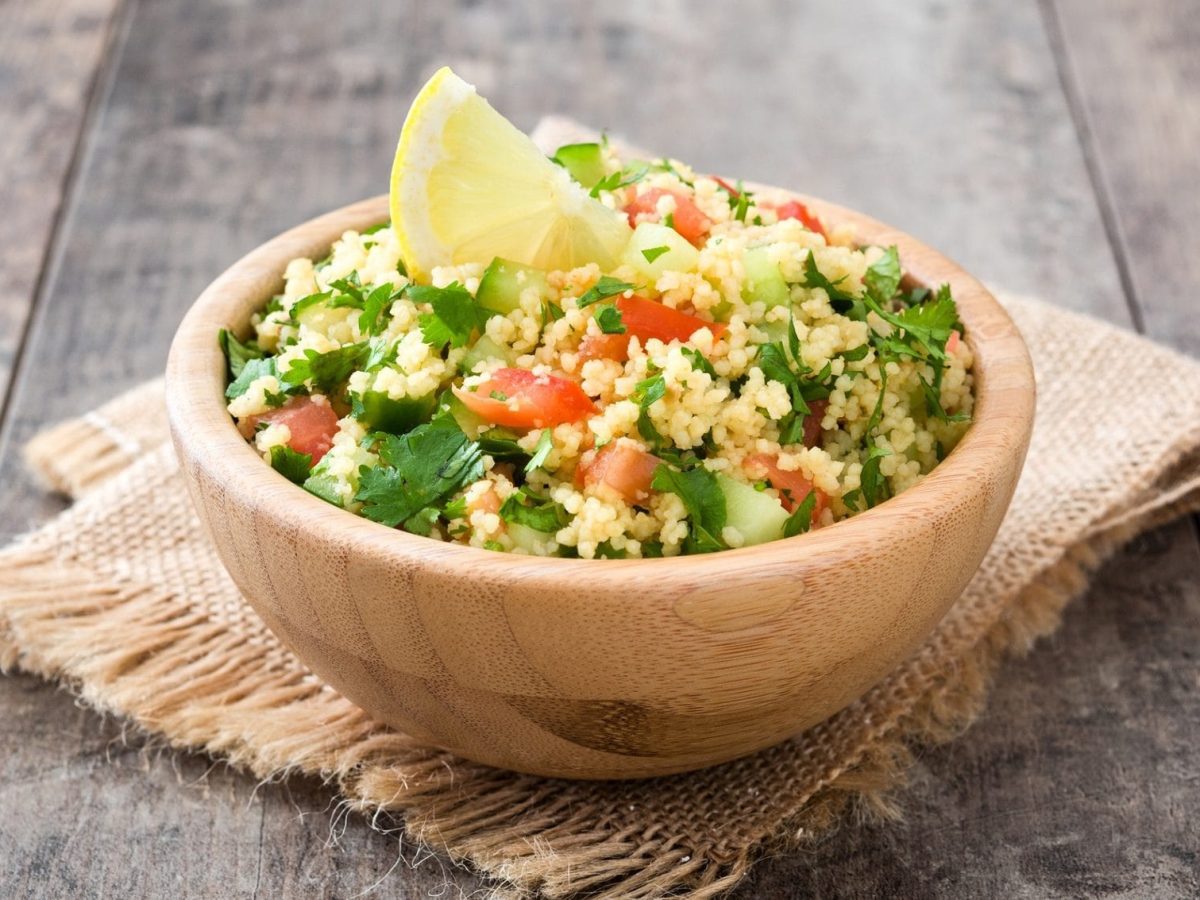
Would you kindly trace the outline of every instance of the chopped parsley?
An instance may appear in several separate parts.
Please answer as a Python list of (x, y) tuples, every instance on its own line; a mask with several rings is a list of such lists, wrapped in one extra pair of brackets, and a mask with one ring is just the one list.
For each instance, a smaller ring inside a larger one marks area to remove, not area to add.
[(568, 523), (570, 516), (562, 505), (548, 498), (537, 496), (526, 488), (520, 488), (510, 495), (501, 506), (499, 515), (506, 522), (525, 526), (542, 533), (554, 533)]
[(643, 163), (625, 167), (600, 179), (591, 189), (589, 193), (592, 198), (597, 198), (601, 191), (614, 191), (634, 184), (642, 180), (650, 170), (649, 164)]
[(602, 333), (607, 334), (625, 334), (627, 330), (623, 322), (621, 314), (615, 305), (607, 304), (597, 309), (595, 319)]
[(218, 334), (219, 345), (227, 361), (229, 379), (237, 380), (248, 361), (259, 360), (264, 357), (264, 353), (255, 341), (242, 342), (226, 329), (221, 329)]
[(691, 364), (693, 370), (704, 372), (710, 376), (715, 382), (718, 376), (712, 365), (709, 361), (699, 350), (685, 346), (681, 348), (681, 351)]
[(720, 550), (725, 547), (721, 535), (726, 522), (727, 513), (725, 497), (714, 474), (702, 466), (686, 470), (675, 469), (664, 463), (655, 470), (651, 486), (656, 490), (677, 493), (688, 511), (689, 533), (683, 546), (687, 553), (702, 553)]
[(225, 397), (230, 400), (240, 397), (246, 393), (253, 381), (266, 376), (278, 377), (275, 358), (254, 358), (245, 360), (238, 375), (228, 386)]
[(631, 398), (638, 402), (639, 412), (637, 423), (639, 433), (643, 438), (654, 446), (661, 444), (662, 439), (650, 419), (648, 411), (651, 405), (665, 396), (666, 390), (665, 378), (660, 374), (646, 379), (638, 383)]
[(473, 296), (457, 281), (443, 288), (417, 284), (408, 288), (407, 295), (414, 303), (429, 303), (433, 311), (419, 316), (419, 326), (426, 344), (440, 350), (448, 344), (455, 348), (465, 346), (470, 340), (472, 333), (484, 326), (488, 314), (477, 305)]
[(644, 257), (648, 263), (652, 263), (658, 258), (668, 252), (670, 248), (664, 245), (645, 249), (641, 251)]
[(810, 288), (820, 288), (825, 291), (829, 299), (831, 306), (836, 312), (847, 315), (851, 318), (860, 319), (865, 318), (865, 314), (861, 313), (862, 301), (837, 286), (845, 279), (843, 278), (835, 282), (830, 280), (821, 272), (817, 266), (813, 252), (810, 250), (804, 265), (805, 280), (804, 285)]
[(367, 295), (364, 301), (363, 310), (359, 317), (358, 322), (360, 332), (370, 336), (380, 335), (387, 327), (387, 320), (386, 313), (392, 302), (398, 298), (402, 292), (397, 292), (391, 283), (386, 283), (378, 286)]
[(275, 470), (294, 483), (302, 484), (308, 479), (312, 465), (312, 458), (311, 454), (300, 453), (287, 446), (279, 445), (272, 447), (270, 451), (270, 464)]
[(311, 349), (304, 350), (304, 358), (292, 361), (284, 377), (288, 383), (296, 385), (310, 385), (313, 389), (326, 393), (332, 392), (348, 379), (351, 373), (361, 365), (368, 355), (370, 348), (366, 342), (345, 345), (324, 353)]
[(549, 454), (553, 448), (552, 433), (551, 429), (545, 428), (541, 433), (533, 454), (524, 468), (524, 472), (528, 474), (543, 466)]
[(808, 532), (811, 528), (817, 495), (815, 490), (811, 490), (798, 505), (785, 522), (784, 527), (784, 537), (789, 537)]
[(868, 508), (873, 507), (884, 500), (888, 499), (889, 493), (887, 482), (880, 470), (880, 465), (882, 458), (891, 455), (891, 451), (874, 443), (870, 448), (866, 462), (864, 462), (860, 476), (861, 491)]
[(595, 303), (613, 296), (637, 289), (637, 286), (606, 275), (600, 277), (595, 285), (583, 294), (577, 302), (578, 308), (585, 308)]
[(479, 444), (469, 440), (450, 416), (444, 415), (427, 424), (419, 426), (403, 436), (383, 435), (379, 446), (380, 466), (363, 471), (356, 500), (363, 503), (363, 516), (391, 527), (402, 525), (407, 529), (420, 529), (428, 523), (428, 509), (436, 508), (456, 492), (483, 475), (483, 451)]

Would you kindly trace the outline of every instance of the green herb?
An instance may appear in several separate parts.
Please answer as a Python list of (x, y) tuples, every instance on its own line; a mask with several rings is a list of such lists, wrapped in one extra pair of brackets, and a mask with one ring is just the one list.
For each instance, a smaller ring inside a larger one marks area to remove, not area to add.
[(508, 396), (503, 392), (499, 390), (492, 390), (489, 394), (489, 398), (501, 402), (505, 402), (508, 400)]
[(883, 404), (886, 393), (888, 376), (885, 364), (881, 363), (879, 367), (880, 375), (880, 382), (879, 391), (876, 404), (868, 421), (864, 434), (869, 440), (872, 433), (881, 420), (883, 412)]
[(808, 532), (811, 528), (816, 499), (816, 490), (811, 490), (799, 504), (785, 522), (784, 527), (784, 536), (789, 537)]
[(500, 427), (496, 427), (483, 432), (478, 438), (478, 442), (484, 452), (496, 459), (502, 459), (523, 460), (529, 458), (529, 453), (517, 443), (519, 436), (515, 431)]
[(662, 220), (662, 224), (667, 227), (673, 229), (675, 226), (674, 216), (673, 212), (665, 214)]
[(858, 511), (862, 495), (861, 489), (855, 489), (843, 495), (842, 500), (845, 506), (852, 511)]
[(308, 295), (294, 302), (291, 307), (289, 313), (290, 319), (293, 324), (298, 324), (300, 313), (314, 306), (328, 301), (333, 294), (327, 291)]
[(353, 271), (344, 278), (331, 281), (329, 285), (339, 291), (343, 296), (338, 298), (338, 305), (362, 308), (365, 301), (365, 297), (360, 278), (357, 271)]
[(372, 336), (378, 335), (387, 327), (387, 320), (385, 314), (391, 304), (399, 295), (391, 283), (385, 283), (375, 288), (366, 296), (363, 306), (363, 311), (359, 317), (358, 322), (360, 332)]
[(293, 360), (284, 376), (285, 380), (291, 384), (298, 385), (305, 384), (324, 393), (330, 393), (348, 379), (351, 373), (362, 364), (369, 352), (369, 346), (365, 341), (343, 346), (324, 353), (312, 349), (304, 350), (304, 358)]
[(448, 344), (455, 348), (467, 345), (475, 329), (482, 329), (488, 316), (476, 303), (474, 297), (460, 284), (455, 282), (444, 288), (422, 285), (408, 287), (407, 296), (415, 303), (429, 303), (433, 311), (419, 316), (419, 324), (425, 343), (440, 350)]
[(866, 305), (881, 318), (902, 332), (900, 340), (906, 343), (916, 340), (931, 358), (940, 362), (945, 360), (945, 344), (958, 322), (957, 308), (948, 285), (943, 284), (938, 290), (934, 300), (910, 307), (897, 314), (884, 309), (873, 297), (866, 297)]
[(721, 532), (725, 525), (727, 513), (725, 498), (714, 474), (702, 466), (684, 471), (676, 470), (665, 464), (660, 464), (654, 472), (652, 486), (655, 490), (672, 492), (680, 497), (688, 511), (689, 535), (685, 542), (685, 550), (690, 553), (716, 552), (724, 547)]
[(368, 339), (368, 352), (363, 366), (364, 370), (373, 371), (395, 362), (398, 351), (398, 343), (381, 336), (375, 336)]
[(364, 503), (363, 516), (392, 527), (406, 523), (427, 508), (436, 507), (452, 494), (483, 475), (483, 451), (479, 444), (469, 440), (450, 416), (444, 415), (401, 436), (383, 435), (380, 445), (381, 466), (363, 472), (355, 499)]
[(300, 453), (287, 446), (278, 445), (272, 447), (270, 451), (270, 463), (275, 470), (296, 484), (302, 484), (308, 479), (312, 465), (312, 454)]
[(662, 438), (657, 431), (650, 418), (648, 410), (651, 405), (664, 397), (666, 392), (665, 378), (660, 374), (644, 380), (637, 384), (631, 398), (639, 404), (639, 412), (637, 423), (639, 434), (652, 445), (657, 446), (662, 442)]
[(425, 537), (429, 537), (441, 513), (436, 507), (426, 507), (403, 522), (403, 530)]
[(624, 334), (627, 330), (623, 322), (620, 311), (613, 304), (607, 304), (597, 309), (595, 319), (601, 331), (606, 334)]
[(467, 514), (467, 505), (465, 497), (460, 496), (445, 504), (442, 511), (443, 516), (449, 521), (455, 519), (465, 518)]
[(690, 362), (693, 369), (707, 374), (715, 381), (718, 377), (717, 373), (707, 358), (698, 350), (688, 347), (681, 348), (683, 354)]
[(863, 279), (868, 295), (879, 304), (887, 304), (898, 290), (902, 275), (897, 247), (893, 245), (888, 247), (884, 255), (868, 268)]
[(522, 525), (544, 533), (553, 533), (566, 525), (570, 518), (562, 505), (548, 498), (536, 496), (526, 488), (521, 488), (509, 495), (500, 508), (499, 515), (505, 522)]
[(865, 358), (870, 349), (870, 341), (850, 350), (844, 351), (840, 354), (841, 358), (847, 362), (859, 361)]
[(750, 205), (750, 200), (749, 196), (745, 191), (741, 191), (738, 195), (736, 203), (734, 207), (734, 219), (739, 222), (744, 222)]
[(970, 415), (964, 412), (949, 414), (942, 406), (940, 400), (940, 385), (936, 386), (927, 381), (922, 374), (919, 378), (925, 398), (927, 414), (943, 421), (953, 423), (970, 421)]
[(680, 182), (689, 187), (694, 187), (694, 182), (684, 177), (673, 164), (671, 160), (667, 158), (661, 158), (650, 164), (651, 170), (666, 172), (675, 176)]
[(630, 166), (601, 178), (591, 189), (589, 193), (592, 198), (598, 198), (600, 191), (614, 191), (631, 185), (643, 179), (650, 170), (649, 164), (643, 163)]
[(239, 377), (247, 362), (264, 358), (264, 353), (255, 341), (241, 342), (229, 331), (221, 329), (218, 334), (218, 342), (227, 362), (229, 379), (235, 380)]
[(617, 549), (613, 546), (611, 541), (607, 540), (596, 546), (595, 558), (606, 559), (625, 559), (628, 555), (626, 551), (622, 549)]
[(658, 247), (648, 248), (641, 251), (647, 262), (652, 263), (658, 258), (669, 251), (670, 248), (666, 246), (656, 246)]
[(231, 400), (244, 395), (253, 381), (266, 376), (277, 376), (276, 362), (274, 358), (254, 358), (245, 360), (237, 377), (226, 389), (226, 398)]
[(652, 540), (641, 543), (642, 558), (662, 558), (664, 554), (663, 551), (663, 546), (661, 541)]
[(498, 541), (494, 540), (488, 540), (483, 543), (483, 548), (489, 550), (499, 552), (505, 551), (504, 545)]
[(547, 428), (542, 431), (532, 456), (524, 468), (525, 474), (531, 474), (534, 470), (544, 466), (546, 459), (553, 448), (552, 435), (551, 429)]
[(817, 266), (813, 252), (810, 250), (805, 262), (805, 286), (811, 288), (822, 288), (829, 298), (831, 306), (836, 312), (843, 314), (850, 314), (850, 317), (860, 320), (866, 316), (861, 313), (862, 301), (838, 287), (845, 278), (840, 279), (836, 282), (831, 281), (821, 273)]
[(870, 508), (887, 499), (888, 495), (888, 489), (886, 480), (880, 472), (880, 465), (882, 458), (891, 455), (891, 451), (876, 444), (870, 447), (867, 460), (864, 462), (860, 476), (862, 494), (866, 501), (867, 507)]
[(632, 290), (636, 290), (637, 286), (609, 276), (601, 276), (595, 285), (583, 294), (576, 303), (579, 308), (584, 308), (602, 300)]

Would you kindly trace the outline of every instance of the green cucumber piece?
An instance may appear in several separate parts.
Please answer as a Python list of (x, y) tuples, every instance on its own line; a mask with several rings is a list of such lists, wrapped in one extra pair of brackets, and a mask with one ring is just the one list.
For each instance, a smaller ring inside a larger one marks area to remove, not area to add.
[(492, 359), (502, 359), (506, 365), (511, 365), (513, 361), (513, 354), (511, 349), (496, 342), (484, 334), (469, 348), (462, 360), (461, 367), (463, 372), (471, 374), (477, 364)]
[(699, 263), (699, 251), (673, 229), (657, 223), (644, 222), (637, 225), (623, 256), (623, 261), (648, 279), (656, 280), (667, 271), (693, 272)]
[(515, 523), (506, 523), (506, 531), (516, 547), (531, 555), (538, 555), (535, 548), (545, 544), (548, 540), (552, 539), (553, 535), (537, 531), (527, 526)]
[(432, 393), (419, 397), (391, 398), (386, 392), (370, 390), (352, 396), (352, 416), (370, 431), (381, 431), (401, 436), (431, 418), (436, 406), (436, 395)]
[(359, 315), (361, 311), (348, 307), (331, 308), (327, 300), (306, 307), (295, 314), (296, 322), (310, 331), (329, 336), (332, 329), (344, 323), (353, 315)]
[(553, 158), (565, 168), (574, 180), (587, 189), (590, 189), (606, 175), (601, 145), (597, 143), (577, 143), (559, 147)]
[(778, 499), (749, 485), (735, 480), (719, 472), (715, 478), (726, 500), (726, 526), (735, 528), (741, 535), (745, 546), (755, 545), (779, 539), (784, 536), (784, 527), (789, 515)]
[(303, 484), (304, 489), (323, 500), (338, 507), (342, 507), (342, 500), (340, 494), (337, 490), (337, 481), (329, 475), (316, 474), (308, 477)]
[(748, 249), (743, 256), (743, 264), (745, 271), (745, 280), (742, 291), (742, 297), (747, 302), (762, 302), (769, 307), (786, 305), (790, 304), (791, 299), (789, 286), (783, 277), (777, 264), (771, 260), (767, 247), (756, 247)]
[(544, 301), (549, 299), (550, 294), (545, 271), (496, 257), (485, 271), (476, 294), (476, 302), (484, 309), (490, 312), (505, 315), (519, 308), (521, 292), (532, 286), (536, 287)]

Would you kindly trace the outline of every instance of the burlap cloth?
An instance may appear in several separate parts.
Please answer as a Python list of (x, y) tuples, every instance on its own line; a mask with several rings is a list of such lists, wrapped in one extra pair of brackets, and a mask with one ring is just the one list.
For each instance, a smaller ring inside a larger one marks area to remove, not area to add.
[(982, 706), (989, 675), (1002, 657), (1054, 629), (1062, 605), (1079, 593), (1100, 561), (1134, 533), (1200, 506), (1200, 364), (1131, 334), (1032, 300), (1008, 298), (1005, 302), (1029, 344), (1038, 378), (1039, 402), (1030, 455), (1008, 516), (976, 577), (919, 653), (848, 709), (790, 742), (742, 760), (693, 774), (628, 783), (563, 782), (493, 770), (424, 746), (379, 724), (318, 680), (273, 637), (239, 596), (200, 529), (168, 442), (159, 381), (150, 383), (37, 437), (28, 448), (29, 463), (52, 487), (77, 499), (72, 508), (0, 554), (0, 664), (64, 681), (95, 707), (127, 718), (169, 745), (213, 754), (264, 778), (301, 772), (326, 778), (356, 808), (400, 813), (410, 836), (473, 865), (513, 891), (645, 898), (675, 891), (705, 898), (731, 888), (766, 844), (801, 842), (853, 811), (895, 812), (887, 792), (901, 781), (910, 747), (956, 735)]

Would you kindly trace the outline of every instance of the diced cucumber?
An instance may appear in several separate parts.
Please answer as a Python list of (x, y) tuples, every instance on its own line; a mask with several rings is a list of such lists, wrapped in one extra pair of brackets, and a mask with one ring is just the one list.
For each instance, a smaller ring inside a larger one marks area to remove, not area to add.
[(506, 531), (516, 547), (531, 555), (539, 555), (539, 549), (552, 539), (553, 535), (538, 531), (528, 526), (515, 523), (506, 523)]
[(776, 498), (749, 485), (737, 481), (719, 472), (715, 478), (726, 500), (726, 526), (735, 528), (742, 536), (745, 547), (783, 538), (784, 527), (789, 515), (782, 505)]
[(565, 167), (573, 179), (585, 188), (590, 189), (606, 175), (601, 146), (597, 143), (578, 143), (561, 146), (552, 157)]
[(742, 257), (745, 271), (745, 280), (742, 290), (742, 297), (747, 302), (762, 302), (769, 307), (790, 304), (790, 290), (780, 271), (779, 266), (771, 258), (767, 247), (754, 247), (747, 250)]
[(398, 435), (404, 434), (430, 419), (436, 406), (436, 394), (432, 393), (419, 397), (391, 398), (386, 392), (370, 390), (352, 396), (352, 415), (369, 431), (381, 431)]
[(496, 257), (485, 271), (476, 294), (476, 301), (483, 308), (491, 312), (506, 315), (520, 307), (520, 299), (522, 292), (530, 287), (535, 287), (544, 301), (550, 299), (545, 271)]
[(623, 261), (648, 279), (656, 280), (667, 271), (691, 272), (697, 267), (699, 260), (699, 251), (673, 229), (657, 223), (641, 223), (636, 226), (624, 254)]
[(506, 365), (511, 365), (513, 361), (513, 354), (511, 348), (502, 345), (483, 335), (469, 348), (462, 360), (461, 366), (464, 373), (472, 373), (477, 364), (492, 359), (502, 359)]
[(760, 322), (755, 326), (767, 335), (768, 342), (773, 343), (783, 343), (786, 348), (787, 345), (789, 321), (771, 320), (773, 321)]
[(303, 484), (304, 489), (323, 500), (336, 506), (342, 506), (342, 499), (337, 487), (337, 481), (330, 475), (310, 475)]

